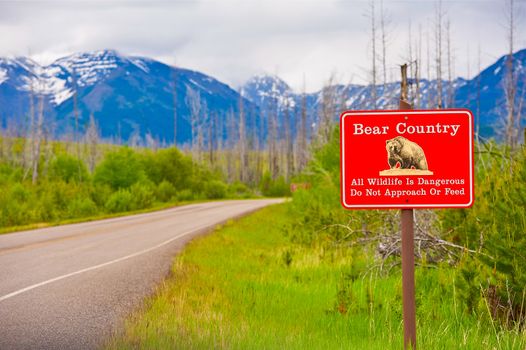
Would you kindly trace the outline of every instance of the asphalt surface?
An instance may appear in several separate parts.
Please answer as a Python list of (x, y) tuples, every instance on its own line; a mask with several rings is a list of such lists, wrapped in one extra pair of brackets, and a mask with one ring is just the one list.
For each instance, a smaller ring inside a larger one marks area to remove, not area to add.
[(196, 204), (145, 214), (15, 233), (0, 235), (0, 349), (98, 349), (112, 333), (122, 328), (124, 318), (139, 306), (146, 296), (150, 295), (169, 272), (175, 255), (193, 238), (210, 230), (229, 219), (241, 216), (282, 200), (266, 199), (260, 200), (225, 201)]

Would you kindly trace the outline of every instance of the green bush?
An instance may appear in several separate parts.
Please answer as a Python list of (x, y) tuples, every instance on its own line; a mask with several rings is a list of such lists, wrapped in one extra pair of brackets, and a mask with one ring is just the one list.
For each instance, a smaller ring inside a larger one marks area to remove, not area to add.
[(26, 209), (22, 205), (16, 202), (10, 202), (3, 206), (1, 211), (0, 220), (2, 220), (3, 226), (15, 226), (24, 224), (25, 216), (23, 213)]
[(151, 207), (154, 202), (155, 198), (154, 192), (154, 188), (152, 183), (144, 181), (145, 182), (140, 182), (133, 185), (129, 189), (132, 196), (131, 210), (143, 209)]
[(98, 207), (104, 207), (109, 198), (114, 192), (114, 191), (109, 185), (103, 184), (93, 184), (95, 185), (89, 187), (88, 191), (90, 197), (93, 201)]
[[(60, 211), (57, 208), (55, 204), (54, 195), (51, 191), (39, 191), (38, 200), (36, 201), (34, 209), (35, 213), (35, 217), (37, 221), (49, 222), (56, 220), (59, 216)], [(32, 222), (28, 220), (26, 223)]]
[(49, 166), (49, 177), (52, 179), (59, 179), (66, 182), (75, 182), (84, 181), (88, 179), (88, 172), (85, 164), (80, 160), (70, 155), (66, 154), (60, 154), (54, 158), (51, 162)]
[(68, 216), (71, 218), (86, 217), (96, 215), (98, 211), (97, 205), (89, 198), (77, 198), (69, 203), (68, 208)]
[(180, 201), (188, 201), (192, 200), (196, 198), (196, 197), (192, 190), (186, 189), (183, 190), (178, 192), (177, 195), (177, 200)]
[(156, 193), (156, 198), (163, 202), (168, 202), (173, 199), (176, 195), (176, 190), (173, 184), (165, 180), (164, 180), (157, 186)]
[(145, 177), (143, 168), (138, 156), (133, 150), (124, 147), (118, 150), (108, 153), (103, 160), (95, 170), (94, 177), (95, 183), (108, 185), (114, 189), (128, 188)]
[(29, 201), (29, 200), (31, 193), (22, 183), (16, 183), (11, 186), (10, 191), (10, 200), (12, 200), (20, 202), (25, 202)]
[(236, 198), (249, 198), (253, 196), (253, 195), (252, 191), (248, 188), (248, 186), (240, 182), (237, 181), (229, 185), (228, 190), (229, 196)]
[(204, 187), (204, 195), (209, 199), (221, 199), (226, 197), (227, 189), (227, 185), (220, 181), (216, 180), (212, 180), (212, 181), (206, 183)]
[(133, 209), (133, 197), (129, 190), (125, 189), (120, 189), (112, 194), (109, 198), (105, 204), (105, 208), (108, 212), (113, 213), (129, 211)]
[(268, 172), (264, 173), (264, 174), (260, 183), (260, 188), (261, 192), (264, 196), (273, 197), (277, 197), (290, 196), (290, 185), (286, 181), (283, 176), (278, 177), (277, 179), (273, 180)]
[(170, 148), (168, 149), (163, 149), (156, 152), (147, 152), (143, 157), (143, 162), (147, 177), (156, 184), (159, 184), (166, 181), (172, 184), (176, 190), (181, 190), (190, 187), (192, 182), (193, 170), (194, 165), (191, 158), (182, 154), (177, 148)]

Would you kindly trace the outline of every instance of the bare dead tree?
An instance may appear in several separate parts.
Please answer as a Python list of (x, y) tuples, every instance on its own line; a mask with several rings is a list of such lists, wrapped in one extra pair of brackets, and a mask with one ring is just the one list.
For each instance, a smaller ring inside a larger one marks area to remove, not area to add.
[(24, 145), (24, 152), (22, 153), (21, 166), (25, 169), (24, 173), (23, 180), (25, 180), (33, 168), (35, 150), (34, 152), (35, 144), (36, 130), (35, 113), (35, 91), (34, 82), (32, 79), (30, 83), (29, 106), (29, 118), (26, 134), (23, 139)]
[(141, 143), (141, 136), (139, 124), (134, 127), (134, 129), (130, 135), (127, 142), (127, 145), (132, 148), (138, 148)]
[(507, 21), (507, 25), (506, 29), (507, 33), (507, 38), (509, 50), (506, 58), (505, 69), (506, 69), (504, 85), (507, 112), (505, 137), (507, 145), (513, 150), (517, 144), (516, 113), (517, 76), (514, 71), (514, 59), (513, 55), (515, 39), (515, 15), (516, 9), (514, 0), (507, 0), (506, 5)]
[(237, 131), (236, 124), (235, 115), (232, 109), (230, 109), (227, 114), (227, 150), (226, 154), (227, 160), (227, 173), (229, 182), (233, 182), (236, 178), (235, 165), (236, 167), (234, 156), (234, 146), (237, 142)]
[(248, 161), (247, 145), (246, 124), (246, 114), (244, 110), (243, 98), (240, 93), (239, 104), (239, 123), (238, 125), (239, 129), (238, 133), (239, 137), (238, 140), (237, 151), (239, 155), (240, 167), (240, 179), (243, 183), (247, 181)]
[(376, 11), (375, 6), (376, 0), (369, 0), (369, 6), (368, 13), (366, 14), (369, 18), (371, 26), (371, 35), (370, 39), (371, 45), (371, 78), (370, 82), (371, 96), (371, 101), (373, 109), (377, 109), (377, 93), (376, 89), (377, 81), (377, 43), (377, 32)]
[(194, 159), (198, 159), (200, 151), (199, 149), (198, 151), (199, 145), (200, 118), (202, 105), (200, 93), (187, 86), (186, 97), (186, 104), (189, 106), (190, 116), (189, 115), (191, 130), (191, 149)]
[(158, 147), (159, 146), (157, 141), (150, 131), (148, 131), (145, 136), (145, 144), (147, 148), (155, 152), (157, 151)]
[(72, 72), (73, 94), (73, 103), (74, 125), (74, 133), (73, 137), (75, 145), (76, 155), (78, 162), (78, 171), (79, 181), (82, 181), (81, 162), (80, 163), (81, 155), (80, 147), (79, 128), (79, 119), (78, 96), (78, 91), (77, 76), (76, 71), (74, 66)]
[(215, 163), (214, 150), (216, 148), (215, 139), (216, 134), (215, 133), (214, 127), (217, 128), (217, 114), (216, 112), (212, 112), (210, 121), (207, 128), (208, 130), (208, 159), (210, 167), (214, 167)]
[(171, 68), (172, 82), (172, 90), (173, 112), (173, 134), (174, 141), (173, 143), (175, 148), (177, 145), (177, 130), (178, 126), (177, 119), (177, 74), (176, 67)]
[[(414, 70), (416, 66), (414, 64), (415, 60), (414, 56), (414, 52), (412, 34), (412, 24), (411, 20), (409, 20), (408, 27), (408, 46), (407, 50), (408, 54), (407, 61), (409, 64), (410, 76), (413, 77), (415, 76)], [(413, 90), (413, 85), (409, 83), (409, 88), (410, 92), (408, 98), (409, 103), (414, 106), (415, 102), (415, 94)]]
[(297, 135), (296, 148), (297, 170), (300, 171), (306, 166), (308, 158), (307, 141), (307, 98), (305, 90), (305, 85), (303, 85), (303, 90), (301, 98), (300, 114), (299, 123)]
[(476, 110), (477, 121), (476, 126), (476, 134), (477, 140), (479, 140), (480, 134), (480, 113), (481, 107), (480, 109), (481, 89), (481, 62), (480, 58), (481, 54), (480, 49), (480, 45), (478, 46), (477, 59), (477, 81), (476, 86), (477, 92), (476, 90), (477, 95)]
[(49, 120), (43, 128), (44, 155), (44, 164), (42, 174), (44, 176), (48, 175), (49, 164), (53, 156), (53, 146), (52, 139), (54, 134), (54, 130), (55, 124), (53, 120)]
[(446, 27), (446, 31), (447, 61), (448, 83), (447, 96), (447, 107), (451, 108), (454, 104), (454, 95), (455, 93), (453, 84), (454, 66), (454, 58), (451, 46), (451, 27), (450, 29), (451, 24), (449, 18), (445, 22)]
[(331, 75), (326, 85), (322, 90), (322, 99), (319, 108), (319, 121), (317, 142), (321, 145), (327, 143), (330, 137), (332, 126), (332, 121), (335, 115), (336, 111), (335, 100), (336, 102), (336, 88), (334, 85), (334, 75)]
[(418, 29), (418, 39), (417, 52), (417, 56), (416, 65), (417, 63), (416, 72), (416, 107), (417, 109), (421, 108), (422, 105), (420, 88), (420, 81), (422, 77), (422, 68), (423, 64), (422, 53), (422, 26), (419, 22)]
[(262, 176), (263, 168), (263, 157), (264, 137), (264, 133), (265, 127), (263, 118), (256, 118), (256, 114), (253, 113), (255, 119), (253, 124), (255, 140), (254, 146), (255, 152), (255, 160), (254, 173), (255, 171), (254, 184), (259, 185)]
[(36, 125), (35, 137), (34, 142), (35, 143), (33, 157), (32, 182), (34, 185), (38, 181), (40, 160), (40, 152), (42, 136), (42, 130), (44, 118), (44, 98), (41, 94), (39, 97), (38, 113), (38, 117)]
[(198, 114), (197, 127), (197, 135), (198, 139), (197, 146), (198, 147), (197, 152), (197, 158), (199, 162), (204, 162), (205, 142), (205, 130), (209, 120), (208, 115), (208, 108), (206, 100), (201, 100), (200, 114)]
[[(432, 77), (431, 72), (432, 71), (431, 66), (431, 53), (430, 30), (430, 26), (428, 21), (428, 27), (426, 33), (426, 65), (428, 85), (430, 86)], [(427, 108), (431, 108), (432, 103), (431, 98), (430, 90), (428, 86), (427, 101)]]
[(6, 153), (5, 156), (8, 162), (13, 165), (18, 161), (14, 150), (15, 140), (17, 127), (13, 119), (7, 119), (7, 128), (4, 134), (4, 140)]
[(442, 6), (442, 0), (438, 0), (435, 6), (435, 58), (436, 68), (437, 90), (437, 101), (436, 105), (438, 109), (443, 108), (443, 101), (442, 72), (442, 58), (443, 42), (442, 44), (443, 36), (443, 28), (444, 14)]
[(294, 172), (294, 158), (293, 149), (292, 136), (291, 123), (293, 123), (292, 119), (294, 114), (290, 110), (290, 106), (287, 98), (285, 104), (284, 118), (283, 123), (284, 121), (285, 144), (283, 148), (285, 152), (286, 165), (285, 170), (286, 168), (286, 179), (289, 180), (292, 176)]
[(99, 131), (98, 126), (95, 120), (93, 113), (91, 113), (89, 122), (85, 137), (85, 142), (88, 148), (88, 166), (90, 173), (94, 173), (96, 163), (99, 155), (98, 147), (99, 141)]
[(271, 106), (267, 107), (268, 119), (268, 131), (267, 135), (269, 166), (269, 171), (271, 175), (272, 179), (277, 178), (280, 170), (279, 166), (278, 157), (278, 151), (277, 147), (278, 139), (278, 132), (277, 117), (278, 119), (277, 101), (272, 101)]
[(381, 0), (380, 5), (380, 28), (381, 52), (382, 50), (381, 59), (382, 64), (383, 86), (383, 93), (384, 95), (387, 88), (387, 57), (388, 35), (388, 28), (390, 23), (390, 19), (388, 14), (384, 10), (384, 4), (383, 0)]

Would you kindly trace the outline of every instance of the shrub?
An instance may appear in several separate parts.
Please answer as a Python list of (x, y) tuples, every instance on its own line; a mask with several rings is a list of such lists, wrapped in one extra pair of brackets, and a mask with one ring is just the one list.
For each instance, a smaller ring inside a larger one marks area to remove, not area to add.
[(70, 155), (66, 154), (60, 154), (53, 159), (50, 164), (49, 169), (49, 177), (52, 179), (59, 179), (68, 183), (71, 182), (77, 182), (88, 179), (88, 174), (87, 169), (84, 163), (80, 160)]
[(211, 181), (206, 183), (204, 187), (204, 195), (209, 199), (219, 199), (224, 198), (226, 197), (227, 187), (223, 182), (217, 180), (213, 180)]
[(163, 180), (157, 187), (156, 192), (156, 196), (159, 200), (163, 202), (167, 202), (173, 199), (176, 195), (176, 190), (173, 184), (165, 180)]
[(233, 197), (240, 198), (249, 198), (253, 195), (252, 191), (248, 188), (248, 186), (240, 182), (235, 182), (230, 185), (228, 189), (228, 193)]
[(14, 184), (13, 184), (10, 190), (10, 199), (15, 201), (22, 202), (26, 202), (28, 201), (31, 194), (31, 192), (21, 183), (16, 183)]
[(153, 184), (150, 182), (143, 181), (145, 182), (140, 182), (135, 184), (130, 187), (130, 192), (132, 196), (131, 210), (143, 209), (146, 208), (151, 207), (155, 199), (154, 192)]
[(141, 162), (135, 152), (128, 148), (124, 147), (118, 150), (108, 153), (104, 159), (95, 170), (94, 179), (96, 183), (109, 185), (114, 189), (128, 188), (145, 177)]
[(109, 198), (114, 192), (110, 186), (106, 184), (95, 184), (89, 188), (89, 193), (90, 197), (98, 207), (104, 207)]
[(105, 204), (105, 208), (108, 212), (113, 213), (122, 212), (132, 210), (133, 202), (133, 197), (129, 190), (125, 189), (120, 189), (111, 195)]
[(0, 213), (0, 219), (2, 223), (2, 226), (14, 226), (21, 225), (26, 223), (26, 207), (22, 204), (16, 201), (10, 201), (5, 203), (2, 206)]
[(54, 198), (54, 194), (50, 191), (41, 191), (38, 195), (38, 199), (35, 204), (35, 208), (34, 208), (36, 220), (47, 222), (55, 220), (59, 217), (57, 208), (55, 202)]
[(84, 217), (96, 215), (98, 211), (97, 205), (89, 198), (78, 198), (69, 203), (68, 210), (68, 216), (71, 218)]
[(195, 195), (194, 194), (191, 190), (187, 189), (184, 189), (184, 190), (178, 192), (177, 195), (177, 200), (182, 201), (189, 201), (195, 199)]
[(281, 197), (290, 195), (290, 191), (289, 184), (285, 180), (283, 176), (278, 177), (277, 179), (273, 180), (267, 171), (263, 176), (260, 185), (261, 193), (266, 196), (271, 197)]
[(144, 155), (143, 162), (147, 177), (156, 184), (159, 184), (166, 181), (172, 184), (176, 190), (179, 190), (189, 188), (192, 180), (192, 174), (194, 165), (190, 157), (184, 156), (177, 148), (170, 148), (157, 151), (158, 152), (149, 152)]

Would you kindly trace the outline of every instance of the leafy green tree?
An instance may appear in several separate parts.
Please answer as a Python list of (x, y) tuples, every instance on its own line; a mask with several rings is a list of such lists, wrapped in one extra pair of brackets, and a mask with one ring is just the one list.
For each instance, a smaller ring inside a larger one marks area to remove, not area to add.
[(129, 211), (133, 209), (132, 206), (133, 197), (128, 189), (120, 189), (112, 194), (109, 198), (105, 204), (105, 208), (108, 212), (113, 213)]
[(121, 189), (130, 187), (145, 177), (145, 173), (141, 162), (137, 154), (132, 149), (125, 147), (108, 153), (104, 159), (95, 170), (94, 177), (95, 183), (108, 185), (114, 189)]
[(204, 193), (207, 199), (218, 199), (225, 198), (227, 193), (227, 185), (220, 181), (216, 180), (212, 180), (212, 181), (205, 183), (204, 189)]
[(173, 148), (163, 149), (156, 152), (147, 152), (143, 157), (143, 162), (147, 177), (156, 184), (159, 184), (166, 181), (172, 184), (176, 190), (184, 189), (189, 187), (192, 180), (193, 166), (194, 166), (191, 158), (184, 155), (177, 149), (172, 147)]
[(70, 155), (66, 154), (59, 154), (51, 161), (49, 169), (49, 176), (53, 179), (60, 179), (66, 182), (77, 182), (88, 178), (88, 174), (86, 166), (82, 161)]
[(165, 180), (163, 180), (157, 187), (156, 192), (156, 196), (159, 200), (163, 202), (167, 202), (169, 201), (176, 196), (176, 190), (172, 183), (169, 182)]

